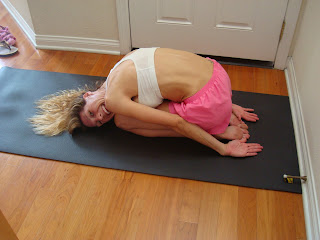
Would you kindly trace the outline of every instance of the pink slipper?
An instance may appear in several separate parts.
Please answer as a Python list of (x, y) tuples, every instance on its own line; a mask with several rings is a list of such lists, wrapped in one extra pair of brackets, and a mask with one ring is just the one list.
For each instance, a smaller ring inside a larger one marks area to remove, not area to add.
[(8, 27), (4, 27), (0, 25), (0, 41), (7, 41), (5, 42), (11, 46), (15, 44), (16, 43), (16, 39), (9, 31)]
[(0, 30), (1, 34), (3, 32), (9, 32), (9, 31), (8, 27), (4, 27), (0, 25)]

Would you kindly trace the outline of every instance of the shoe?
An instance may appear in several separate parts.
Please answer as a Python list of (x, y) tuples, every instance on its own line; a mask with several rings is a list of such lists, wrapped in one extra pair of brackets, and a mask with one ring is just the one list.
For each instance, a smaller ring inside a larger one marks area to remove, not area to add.
[(2, 41), (1, 43), (0, 41), (0, 56), (6, 56), (11, 55), (17, 52), (18, 50), (19, 49), (13, 46), (8, 45), (6, 41)]
[(1, 42), (4, 41), (11, 46), (12, 46), (16, 43), (16, 39), (9, 31), (8, 27), (4, 27), (0, 25), (0, 40)]

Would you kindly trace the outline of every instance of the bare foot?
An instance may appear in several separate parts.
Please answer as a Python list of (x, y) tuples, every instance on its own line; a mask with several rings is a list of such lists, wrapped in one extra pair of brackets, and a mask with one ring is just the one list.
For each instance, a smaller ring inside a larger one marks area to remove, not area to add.
[(248, 129), (248, 127), (244, 122), (240, 120), (232, 113), (230, 120), (230, 126), (237, 126), (243, 129)]
[(234, 140), (241, 140), (241, 142), (246, 142), (249, 137), (250, 137), (249, 133), (247, 129), (244, 129), (238, 126), (229, 126), (224, 133), (215, 135), (215, 137), (219, 139)]

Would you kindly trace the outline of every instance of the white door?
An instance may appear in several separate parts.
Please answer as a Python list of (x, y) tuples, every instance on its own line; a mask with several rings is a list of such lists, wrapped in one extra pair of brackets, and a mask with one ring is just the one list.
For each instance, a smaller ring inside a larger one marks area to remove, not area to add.
[(279, 42), (279, 38), (286, 10), (288, 0), (129, 0), (129, 6), (132, 48), (149, 47), (166, 47), (184, 50), (201, 54), (268, 61), (274, 61)]

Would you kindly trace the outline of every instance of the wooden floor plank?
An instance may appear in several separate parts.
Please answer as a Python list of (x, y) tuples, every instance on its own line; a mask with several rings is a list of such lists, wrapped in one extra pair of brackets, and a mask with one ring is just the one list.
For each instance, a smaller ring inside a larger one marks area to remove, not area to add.
[(97, 179), (95, 174), (93, 174), (94, 168), (92, 167), (85, 167), (81, 169), (81, 175), (79, 176), (79, 180), (75, 188), (74, 192), (70, 196), (70, 202), (65, 208), (65, 213), (64, 217), (60, 219), (60, 224), (53, 236), (53, 239), (75, 239), (73, 236), (75, 235), (79, 226), (81, 222), (86, 220), (79, 217), (79, 216), (84, 210), (88, 200), (91, 190), (91, 186), (96, 184)]
[(48, 188), (45, 188), (41, 187), (38, 192), (37, 196), (36, 197), (32, 203), (30, 209), (19, 230), (17, 234), (18, 235), (20, 240), (32, 240), (34, 239), (37, 232), (42, 228), (47, 216), (49, 209), (49, 207), (52, 203), (52, 199), (54, 199), (54, 192)]
[[(64, 176), (58, 180), (61, 180), (57, 184), (54, 190), (54, 198), (52, 198), (52, 202), (48, 205), (48, 209), (46, 217), (46, 221), (43, 223), (42, 228), (39, 229), (37, 234), (35, 234), (36, 238), (43, 239), (54, 239), (56, 233), (58, 236), (59, 231), (62, 227), (63, 222), (61, 221), (65, 216), (67, 208), (69, 205), (74, 192), (78, 185), (81, 179), (87, 170), (88, 169), (84, 166), (73, 164), (69, 164), (67, 169), (66, 167), (63, 172)], [(67, 224), (73, 224), (71, 222)]]
[(17, 170), (12, 182), (8, 183), (6, 187), (0, 196), (0, 206), (3, 206), (4, 213), (15, 232), (18, 232), (20, 227), (28, 213), (33, 202), (37, 195), (40, 188), (41, 182), (47, 176), (50, 171), (52, 164), (48, 161), (39, 161), (36, 159), (26, 157), (23, 162)]
[(201, 182), (195, 181), (185, 181), (185, 183), (183, 187), (182, 200), (181, 207), (179, 215), (179, 221), (183, 223), (196, 223), (196, 225), (199, 221), (200, 208), (203, 192), (203, 186)]
[(11, 227), (7, 220), (1, 211), (1, 208), (0, 211), (0, 237), (1, 239), (10, 240), (18, 240), (18, 239), (15, 233)]
[(144, 206), (149, 205), (148, 211), (143, 211), (142, 214), (143, 219), (140, 221), (139, 225), (140, 231), (137, 232), (136, 239), (172, 239), (173, 230), (176, 226), (176, 224), (179, 220), (179, 210), (181, 207), (181, 201), (180, 196), (182, 188), (182, 182), (180, 179), (160, 177), (156, 177), (154, 182), (150, 183), (152, 184), (148, 186), (148, 192), (147, 190), (143, 196)]
[(197, 233), (197, 240), (212, 240), (217, 239), (218, 226), (219, 212), (221, 201), (221, 193), (223, 186), (222, 184), (217, 184), (203, 183), (204, 187), (200, 208), (200, 212)]
[(257, 227), (257, 239), (296, 239), (294, 212), (297, 210), (294, 207), (293, 194), (282, 192), (269, 191), (263, 190), (257, 191), (257, 212), (258, 216)]
[(238, 215), (238, 187), (225, 185), (221, 187), (220, 194), (219, 212), (218, 219), (217, 234), (216, 239), (223, 240), (225, 239), (234, 240), (238, 239), (238, 233), (237, 229), (238, 225), (237, 223)]
[(238, 223), (237, 227), (238, 233), (237, 232), (238, 238), (240, 240), (256, 240), (257, 238), (257, 231), (256, 233), (257, 227), (257, 190), (252, 188), (239, 187), (238, 196), (238, 216), (237, 223)]
[(187, 222), (183, 222), (179, 221), (178, 228), (178, 229), (176, 232), (175, 238), (172, 239), (179, 240), (195, 240), (197, 236), (197, 230), (198, 224), (194, 223)]
[(306, 240), (306, 231), (304, 221), (304, 217), (303, 206), (301, 196), (300, 194), (296, 194), (292, 195), (290, 193), (289, 198), (292, 198), (294, 206), (293, 205), (294, 213), (294, 217), (293, 215), (295, 228), (296, 239), (299, 240)]

